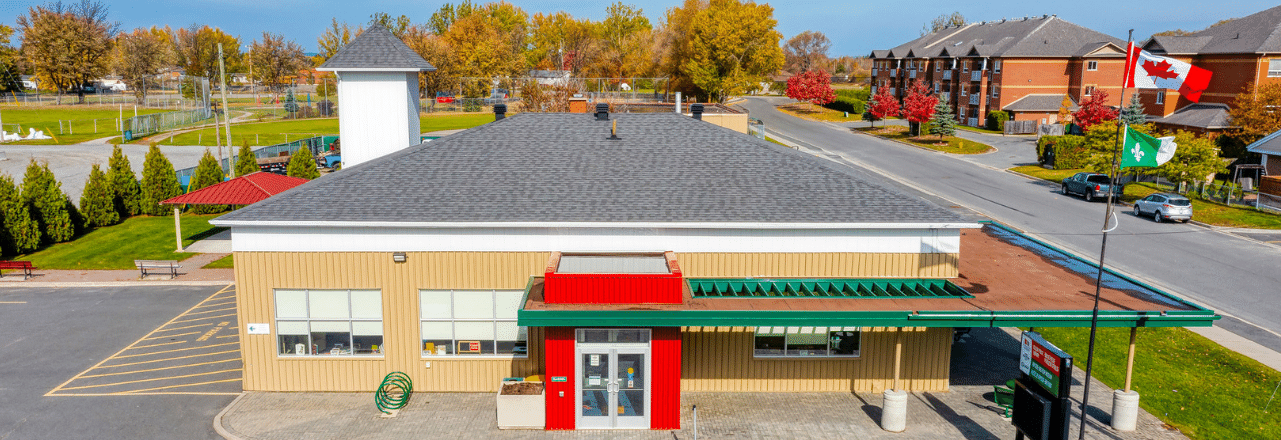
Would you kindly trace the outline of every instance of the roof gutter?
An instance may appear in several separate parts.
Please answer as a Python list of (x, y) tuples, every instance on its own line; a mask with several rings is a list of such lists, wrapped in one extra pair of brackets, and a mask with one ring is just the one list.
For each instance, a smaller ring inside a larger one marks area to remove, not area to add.
[(453, 228), (638, 228), (651, 229), (655, 228), (676, 229), (760, 229), (771, 230), (794, 229), (822, 230), (857, 229), (981, 229), (983, 224), (972, 222), (883, 223), (746, 223), (724, 222), (674, 222), (670, 223), (654, 222), (384, 222), (334, 221), (262, 221), (228, 220), (217, 218), (209, 221), (213, 225), (223, 227), (251, 226), (260, 227), (289, 227), (388, 228), (442, 229)]

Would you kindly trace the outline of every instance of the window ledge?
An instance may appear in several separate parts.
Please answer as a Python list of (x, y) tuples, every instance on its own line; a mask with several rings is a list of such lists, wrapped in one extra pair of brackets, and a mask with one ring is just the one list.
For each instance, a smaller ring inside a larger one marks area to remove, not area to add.
[(365, 361), (382, 360), (386, 359), (386, 355), (300, 355), (284, 355), (278, 354), (276, 359), (287, 360), (361, 360)]
[(768, 360), (855, 360), (862, 359), (861, 356), (771, 356), (753, 355), (753, 359)]
[(478, 360), (529, 359), (529, 355), (432, 355), (430, 356), (421, 356), (421, 359), (430, 360)]

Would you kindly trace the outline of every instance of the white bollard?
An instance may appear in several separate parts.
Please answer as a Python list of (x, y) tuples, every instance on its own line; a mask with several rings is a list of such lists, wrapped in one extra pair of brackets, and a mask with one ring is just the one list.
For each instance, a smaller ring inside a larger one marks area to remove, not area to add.
[(881, 417), (881, 428), (890, 432), (901, 432), (905, 430), (906, 424), (906, 412), (907, 392), (902, 390), (887, 390), (883, 391), (883, 405)]
[(1135, 391), (1115, 390), (1112, 411), (1112, 419), (1111, 424), (1112, 428), (1118, 431), (1132, 431), (1136, 430), (1140, 395)]

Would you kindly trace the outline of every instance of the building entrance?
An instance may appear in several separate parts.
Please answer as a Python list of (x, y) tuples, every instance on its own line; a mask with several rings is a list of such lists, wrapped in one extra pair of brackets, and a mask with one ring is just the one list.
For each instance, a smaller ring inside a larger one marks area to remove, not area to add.
[(578, 427), (590, 429), (646, 429), (650, 428), (649, 415), (650, 391), (649, 370), (650, 364), (649, 329), (579, 329), (578, 334), (576, 374), (578, 383), (577, 387)]

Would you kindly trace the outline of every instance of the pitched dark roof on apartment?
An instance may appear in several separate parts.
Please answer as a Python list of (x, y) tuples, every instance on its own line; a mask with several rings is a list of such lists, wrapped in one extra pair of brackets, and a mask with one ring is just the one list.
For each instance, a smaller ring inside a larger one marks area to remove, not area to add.
[(1156, 36), (1145, 43), (1144, 47), (1169, 54), (1194, 54), (1281, 53), (1281, 5), (1244, 17), (1232, 20), (1186, 36)]
[[(938, 56), (940, 50), (946, 48), (950, 56), (1019, 57), (1077, 57), (1085, 46), (1101, 47), (1109, 43), (1123, 47), (1124, 41), (1060, 19), (1055, 16), (1038, 17), (967, 24), (962, 26), (944, 28), (889, 50), (888, 57), (904, 57), (910, 50), (915, 57), (929, 57)], [(877, 57), (879, 51), (873, 51), (873, 57)]]
[(1224, 129), (1230, 126), (1229, 108), (1226, 104), (1216, 103), (1196, 103), (1184, 107), (1167, 116), (1150, 121), (1156, 123), (1206, 129)]
[(1279, 130), (1270, 134), (1247, 146), (1247, 150), (1251, 152), (1273, 155), (1281, 155), (1281, 130)]
[[(1001, 110), (1029, 112), (1053, 112), (1057, 111), (1061, 108), (1064, 94), (1029, 94), (1003, 107)], [(1069, 110), (1074, 111), (1079, 108), (1073, 99)]]
[(435, 67), (421, 57), (387, 29), (380, 25), (373, 25), (346, 44), (332, 57), (316, 69), (323, 71), (342, 70), (359, 70), (363, 69), (378, 70), (435, 71)]
[[(218, 221), (247, 222), (515, 222), (778, 223), (956, 223), (965, 221), (940, 206), (858, 178), (847, 168), (737, 132), (673, 113), (613, 114), (610, 121), (597, 121), (591, 114), (523, 113), (419, 145), (325, 176), (264, 201), (220, 217)], [(608, 139), (612, 122), (617, 121), (619, 141)]]

